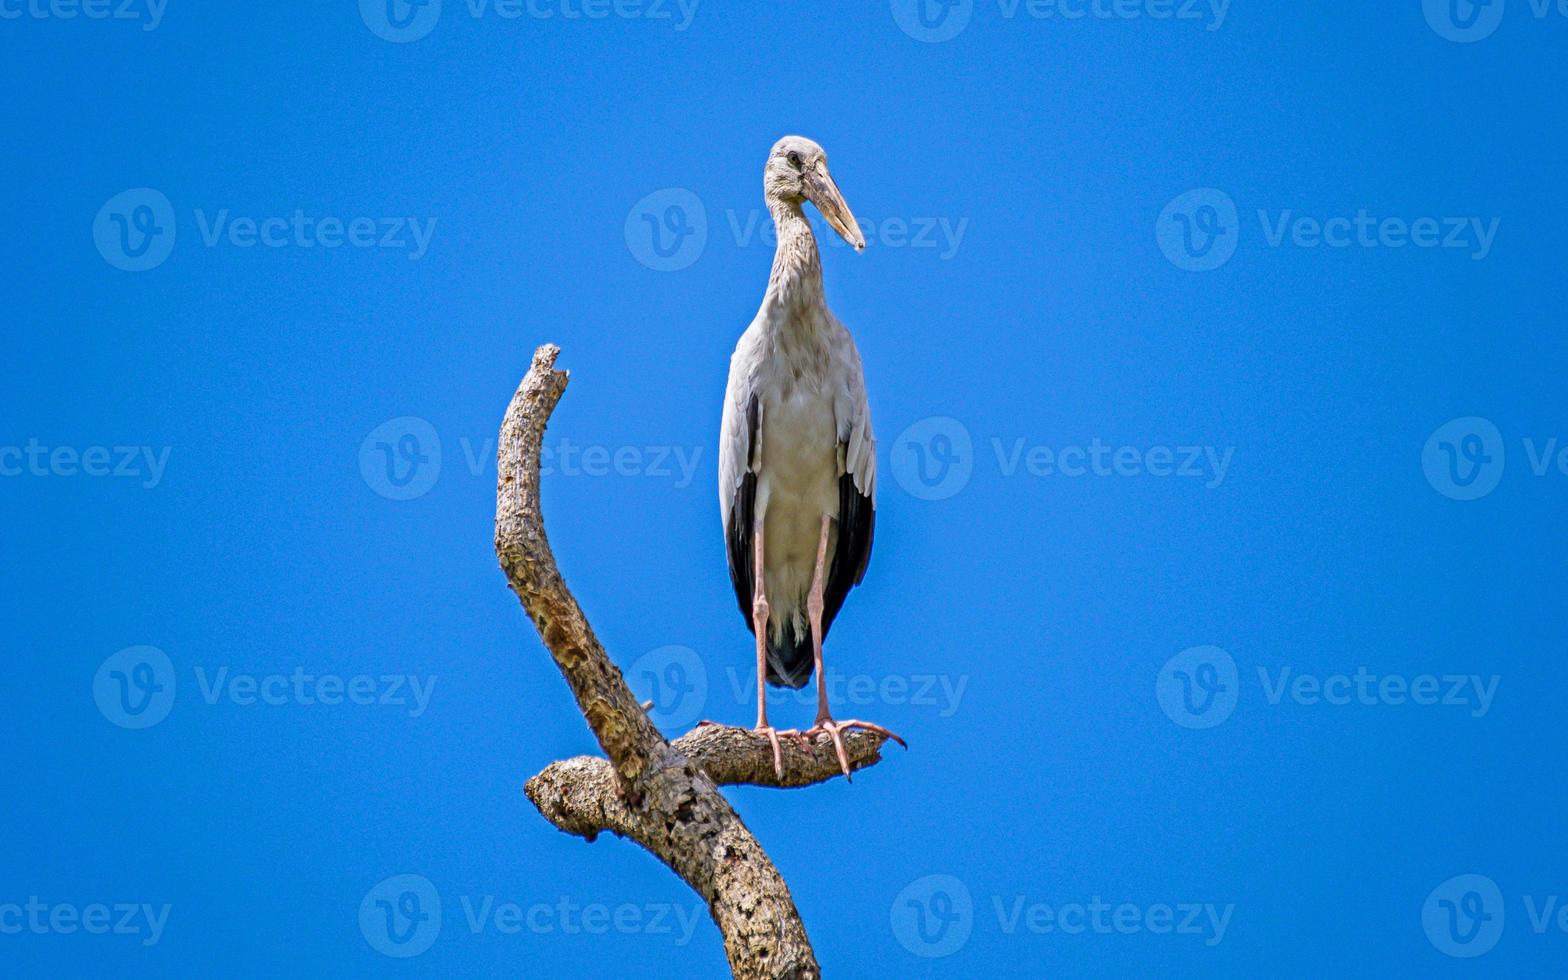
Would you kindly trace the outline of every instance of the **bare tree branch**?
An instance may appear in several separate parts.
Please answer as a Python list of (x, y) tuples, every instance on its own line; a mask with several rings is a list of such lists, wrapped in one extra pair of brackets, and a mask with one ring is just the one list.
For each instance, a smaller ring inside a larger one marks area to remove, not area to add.
[[(746, 729), (714, 725), (697, 728), (673, 742), (674, 749), (695, 763), (718, 785), (750, 785), (780, 788), (806, 787), (842, 776), (830, 739), (824, 735), (806, 748), (792, 738), (781, 739), (785, 775), (781, 778), (775, 774), (769, 743), (766, 738)], [(887, 736), (872, 731), (852, 730), (843, 736), (851, 772), (876, 764)]]
[(646, 773), (662, 752), (664, 741), (604, 651), (559, 572), (547, 540), (540, 505), (539, 451), (545, 426), (569, 379), (565, 372), (552, 370), (559, 348), (549, 344), (539, 348), (504, 417), (498, 440), (496, 551), (504, 572), (570, 687), (583, 714), (615, 768), (629, 782)]
[[(733, 975), (744, 978), (817, 978), (821, 974), (797, 910), (781, 875), (715, 784), (746, 784), (786, 788), (811, 785), (841, 775), (828, 737), (808, 747), (785, 739), (783, 779), (775, 775), (769, 740), (744, 729), (704, 725), (670, 744), (657, 730), (598, 641), (559, 572), (546, 537), (540, 505), (540, 449), (545, 426), (569, 379), (554, 367), (558, 347), (540, 346), (506, 413), (498, 441), (496, 549), (503, 570), (564, 677), (608, 760), (584, 757), (553, 763), (527, 783), (526, 794), (544, 816), (560, 829), (591, 841), (605, 830), (638, 842), (674, 871), (704, 898), (723, 937)], [(858, 730), (844, 739), (852, 770), (879, 762), (883, 736)]]

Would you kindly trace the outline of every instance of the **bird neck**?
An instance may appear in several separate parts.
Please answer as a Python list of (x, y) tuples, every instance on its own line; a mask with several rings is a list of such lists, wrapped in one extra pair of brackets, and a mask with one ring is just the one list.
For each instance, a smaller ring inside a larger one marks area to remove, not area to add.
[[(777, 230), (777, 245), (764, 304), (764, 309), (775, 308), (786, 313), (823, 305), (824, 301), (820, 258), (814, 235), (799, 203), (772, 199), (768, 204)], [(784, 317), (785, 321), (799, 319), (794, 317)]]

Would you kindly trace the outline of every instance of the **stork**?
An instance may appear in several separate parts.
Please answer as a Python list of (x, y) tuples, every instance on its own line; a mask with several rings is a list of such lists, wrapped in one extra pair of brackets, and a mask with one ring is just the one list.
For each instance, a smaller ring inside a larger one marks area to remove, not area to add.
[[(758, 313), (740, 338), (731, 360), (723, 411), (719, 455), (719, 493), (730, 575), (743, 617), (755, 637), (758, 708), (756, 730), (770, 739), (777, 775), (783, 776), (781, 736), (809, 747), (821, 733), (829, 735), (846, 778), (850, 771), (841, 733), (859, 727), (905, 743), (884, 727), (859, 720), (838, 721), (832, 717), (823, 674), (823, 642), (850, 589), (862, 580), (870, 556), (875, 518), (876, 446), (860, 357), (851, 335), (826, 306), (817, 243), (802, 207), (809, 200), (838, 234), (859, 252), (866, 243), (856, 220), (829, 173), (824, 149), (807, 138), (787, 135), (773, 146), (764, 169), (764, 196), (777, 230), (777, 244), (768, 285)], [(806, 731), (774, 729), (767, 720), (766, 685), (802, 688), (816, 673), (818, 709), (814, 726)]]

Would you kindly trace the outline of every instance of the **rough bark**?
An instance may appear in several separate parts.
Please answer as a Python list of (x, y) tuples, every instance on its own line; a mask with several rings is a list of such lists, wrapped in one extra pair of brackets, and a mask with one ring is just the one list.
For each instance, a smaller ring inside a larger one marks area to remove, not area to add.
[[(561, 672), (608, 760), (586, 756), (554, 763), (526, 783), (526, 793), (542, 815), (561, 830), (591, 840), (606, 830), (639, 843), (675, 872), (704, 899), (722, 935), (733, 974), (741, 978), (816, 978), (821, 972), (785, 881), (716, 785), (745, 784), (785, 788), (812, 785), (841, 775), (827, 736), (810, 747), (784, 740), (784, 778), (775, 775), (769, 740), (746, 729), (704, 725), (670, 744), (657, 730), (598, 641), (558, 569), (546, 537), (540, 505), (540, 447), (546, 424), (568, 381), (567, 373), (554, 370), (558, 347), (540, 346), (506, 413), (498, 441), (496, 551), (508, 579)], [(852, 770), (879, 762), (883, 735), (857, 730), (844, 738)]]

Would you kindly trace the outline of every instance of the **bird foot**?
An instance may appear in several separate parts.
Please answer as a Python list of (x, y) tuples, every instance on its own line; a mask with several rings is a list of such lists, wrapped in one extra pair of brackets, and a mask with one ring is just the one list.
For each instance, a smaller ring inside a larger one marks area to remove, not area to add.
[[(907, 744), (899, 735), (880, 725), (860, 720), (838, 721), (829, 717), (818, 719), (813, 727), (804, 731), (796, 729), (777, 729), (769, 725), (760, 725), (748, 730), (768, 739), (772, 750), (775, 775), (782, 781), (784, 777), (784, 769), (781, 739), (790, 739), (807, 751), (813, 751), (817, 736), (826, 734), (833, 745), (841, 771), (847, 780), (852, 782), (851, 770), (842, 737), (843, 733), (856, 729), (873, 732), (898, 743), (907, 750)], [(697, 727), (717, 726), (722, 727), (736, 727), (709, 720), (698, 721)]]
[[(807, 734), (794, 729), (780, 730), (768, 725), (758, 725), (748, 731), (766, 737), (769, 741), (772, 751), (775, 775), (782, 781), (784, 777), (784, 769), (781, 738), (790, 738), (809, 750), (810, 744)], [(709, 720), (698, 721), (697, 727), (715, 726), (724, 727), (736, 727)]]
[(830, 738), (836, 753), (840, 768), (847, 781), (852, 782), (851, 772), (841, 733), (857, 728), (879, 734), (907, 749), (907, 743), (899, 736), (883, 726), (859, 720), (837, 721), (830, 717), (823, 717), (818, 719), (813, 727), (802, 733), (790, 732), (780, 733), (800, 738), (803, 744), (809, 747), (819, 734), (827, 734)]

